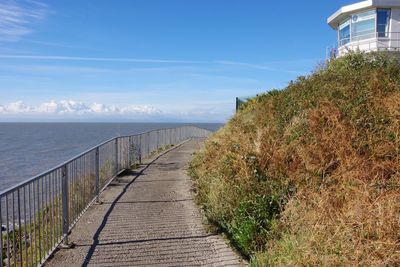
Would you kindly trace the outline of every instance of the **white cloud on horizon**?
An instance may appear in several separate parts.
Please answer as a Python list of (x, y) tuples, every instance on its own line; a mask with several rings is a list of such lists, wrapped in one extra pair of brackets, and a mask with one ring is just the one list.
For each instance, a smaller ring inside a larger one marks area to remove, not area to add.
[(78, 101), (70, 100), (64, 100), (56, 101), (52, 100), (52, 101), (42, 103), (38, 105), (29, 105), (21, 101), (12, 102), (5, 105), (0, 105), (0, 115), (76, 115), (147, 115), (151, 116), (156, 115), (162, 115), (162, 111), (148, 105), (131, 105), (122, 107), (118, 107), (114, 105), (107, 105), (99, 103), (94, 103), (90, 105)]
[(6, 104), (0, 105), (0, 122), (19, 122), (40, 121), (63, 122), (61, 121), (104, 122), (114, 121), (125, 122), (187, 122), (220, 123), (225, 122), (231, 117), (232, 113), (223, 109), (213, 108), (206, 106), (194, 106), (190, 107), (184, 106), (180, 109), (173, 109), (165, 107), (164, 111), (149, 105), (130, 105), (122, 106), (108, 105), (100, 103), (94, 103), (89, 105), (82, 102), (71, 100), (65, 100), (55, 101), (53, 100), (35, 105), (29, 105), (22, 101), (17, 101)]
[(0, 2), (0, 41), (14, 41), (18, 40), (22, 37), (32, 33), (32, 24), (42, 20), (47, 16), (48, 10), (47, 5), (41, 2), (34, 0), (29, 0), (21, 1), (18, 3), (15, 1), (5, 0)]

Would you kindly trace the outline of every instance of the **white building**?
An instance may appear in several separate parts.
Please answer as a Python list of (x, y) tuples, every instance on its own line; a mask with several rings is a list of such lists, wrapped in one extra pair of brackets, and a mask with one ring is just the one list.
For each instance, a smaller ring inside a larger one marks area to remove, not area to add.
[(338, 42), (334, 51), (336, 56), (340, 56), (344, 55), (350, 51), (400, 51), (400, 0), (367, 0), (340, 8), (340, 9), (328, 18), (327, 22), (333, 29), (337, 30)]

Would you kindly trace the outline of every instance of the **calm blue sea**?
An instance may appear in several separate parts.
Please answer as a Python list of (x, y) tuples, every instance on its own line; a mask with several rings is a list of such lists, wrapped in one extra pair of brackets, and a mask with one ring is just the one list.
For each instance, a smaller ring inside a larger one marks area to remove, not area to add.
[[(128, 135), (156, 129), (176, 127), (188, 124), (170, 123), (0, 123), (0, 192), (24, 180), (41, 173), (92, 147), (106, 140), (119, 135)], [(189, 124), (215, 131), (223, 125), (221, 124), (198, 124)]]

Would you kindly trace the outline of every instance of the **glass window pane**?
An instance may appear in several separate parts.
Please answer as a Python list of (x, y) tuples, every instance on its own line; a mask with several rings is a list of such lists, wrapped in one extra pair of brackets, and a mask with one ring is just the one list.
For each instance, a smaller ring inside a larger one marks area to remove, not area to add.
[(349, 19), (340, 24), (339, 29), (339, 46), (342, 46), (350, 42), (350, 19)]
[(354, 14), (352, 17), (353, 22), (358, 22), (366, 20), (375, 19), (376, 10), (371, 10), (370, 11)]
[(374, 10), (370, 10), (372, 11), (369, 11), (353, 15), (352, 18), (351, 32), (352, 40), (355, 41), (371, 38), (375, 37), (376, 17), (376, 11)]
[(378, 9), (377, 12), (377, 28), (378, 36), (381, 37), (388, 37), (389, 28), (389, 24), (391, 11), (390, 9)]

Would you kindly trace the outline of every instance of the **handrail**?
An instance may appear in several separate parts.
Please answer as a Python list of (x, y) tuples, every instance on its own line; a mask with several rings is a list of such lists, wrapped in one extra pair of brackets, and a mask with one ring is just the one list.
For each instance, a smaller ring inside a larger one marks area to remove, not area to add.
[[(347, 37), (349, 38), (344, 38), (338, 41), (336, 46), (338, 47), (345, 46), (350, 43), (360, 41), (371, 39), (380, 38), (387, 39), (391, 40), (392, 38), (393, 40), (392, 35), (396, 34), (399, 38), (400, 32), (391, 32), (387, 31), (385, 32), (371, 32), (364, 34), (360, 34), (355, 36)], [(346, 41), (346, 43), (342, 45), (343, 41)], [(383, 35), (385, 36), (380, 36)]]
[(29, 179), (0, 192), (0, 223), (2, 227), (2, 234), (0, 240), (0, 266), (28, 266), (41, 265), (53, 253), (57, 246), (63, 242), (68, 245), (68, 236), (69, 232), (87, 209), (92, 203), (99, 200), (99, 195), (118, 174), (137, 163), (141, 163), (142, 158), (148, 157), (154, 152), (158, 152), (160, 148), (164, 148), (194, 137), (209, 137), (211, 131), (194, 126), (183, 126), (176, 128), (168, 128), (153, 130), (132, 135), (127, 135), (111, 138), (48, 170)]
[[(82, 156), (94, 151), (97, 148), (105, 144), (113, 141), (118, 138), (130, 137), (139, 136), (141, 135), (159, 131), (163, 130), (178, 129), (176, 128), (162, 128), (160, 129), (147, 131), (131, 135), (122, 135), (115, 137), (109, 139), (95, 146), (84, 151), (70, 159), (69, 159), (62, 163), (33, 177), (19, 183), (9, 188), (2, 191), (0, 191), (0, 199), (6, 193), (12, 190), (15, 190), (23, 186), (36, 179), (46, 175), (56, 169), (58, 169)], [(197, 127), (195, 126), (188, 126), (191, 127)], [(186, 126), (181, 126), (184, 127), (188, 127)]]
[(349, 51), (356, 50), (365, 51), (369, 51), (400, 50), (400, 32), (375, 32), (362, 35), (357, 35), (356, 37), (346, 38), (338, 41), (335, 45), (327, 47), (327, 59), (334, 58), (345, 54)]
[(250, 96), (248, 96), (236, 97), (235, 101), (236, 105), (235, 103), (236, 108), (236, 112), (240, 109), (242, 105), (248, 101), (249, 99), (254, 98), (260, 95), (258, 94)]

